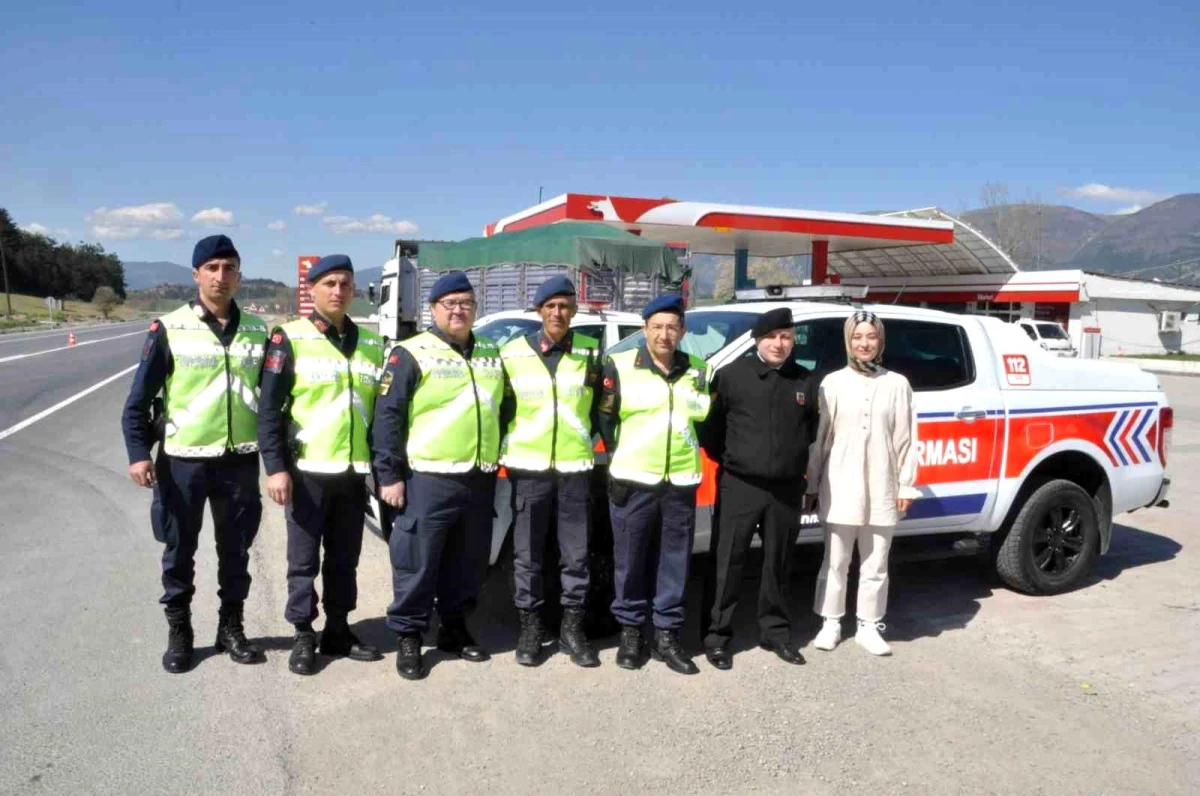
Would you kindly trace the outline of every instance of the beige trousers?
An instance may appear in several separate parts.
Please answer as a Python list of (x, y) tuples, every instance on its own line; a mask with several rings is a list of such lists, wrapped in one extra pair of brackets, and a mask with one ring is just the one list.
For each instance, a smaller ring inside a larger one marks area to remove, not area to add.
[(860, 566), (857, 599), (857, 618), (867, 622), (879, 622), (886, 613), (888, 590), (888, 557), (895, 526), (845, 525), (827, 523), (825, 531), (825, 551), (821, 571), (817, 579), (814, 607), (816, 613), (826, 618), (841, 618), (845, 612), (848, 573), (855, 544), (857, 543), (861, 562)]

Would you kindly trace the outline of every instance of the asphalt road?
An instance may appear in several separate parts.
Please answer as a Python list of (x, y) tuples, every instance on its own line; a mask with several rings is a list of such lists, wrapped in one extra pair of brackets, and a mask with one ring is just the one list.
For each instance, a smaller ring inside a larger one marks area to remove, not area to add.
[[(269, 503), (253, 555), (248, 630), (269, 648), (267, 664), (239, 668), (209, 647), (216, 622), (215, 557), (207, 530), (199, 558), (195, 613), (200, 664), (186, 676), (165, 675), (158, 664), (167, 633), (159, 605), (158, 554), (147, 520), (150, 493), (129, 482), (118, 420), (129, 374), (0, 441), (0, 606), (0, 793), (548, 792), (915, 793), (1195, 793), (1199, 788), (1200, 660), (1200, 557), (1195, 550), (1200, 494), (1188, 482), (1200, 463), (1200, 381), (1162, 377), (1176, 410), (1172, 508), (1121, 516), (1111, 550), (1082, 590), (1052, 598), (1029, 598), (998, 587), (966, 559), (894, 566), (889, 622), (895, 657), (873, 660), (850, 642), (827, 654), (805, 647), (809, 665), (792, 669), (753, 647), (753, 580), (744, 588), (735, 669), (683, 678), (654, 663), (634, 674), (615, 667), (613, 640), (604, 641), (600, 669), (580, 671), (557, 654), (539, 670), (522, 669), (511, 658), (516, 629), (503, 585), (491, 577), (476, 625), (480, 639), (499, 654), (488, 664), (474, 665), (431, 654), (432, 673), (423, 683), (402, 682), (393, 672), (394, 641), (381, 625), (391, 581), (384, 545), (368, 535), (360, 567), (360, 610), (352, 616), (359, 634), (389, 652), (383, 663), (329, 662), (315, 678), (299, 679), (285, 668), (291, 630), (282, 620), (285, 568), (282, 511)], [(0, 363), (0, 432), (136, 363), (142, 339), (136, 336)], [(810, 547), (793, 584), (801, 640), (810, 641), (817, 628), (808, 612), (816, 563)], [(0, 339), (0, 358), (46, 341)], [(79, 341), (108, 336), (113, 330), (87, 330)]]

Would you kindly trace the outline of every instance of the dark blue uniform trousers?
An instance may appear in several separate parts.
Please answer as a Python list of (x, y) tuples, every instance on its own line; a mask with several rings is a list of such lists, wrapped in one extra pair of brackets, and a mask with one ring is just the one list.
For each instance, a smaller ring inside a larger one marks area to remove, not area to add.
[(631, 488), (624, 506), (610, 501), (610, 513), (614, 541), (615, 591), (612, 612), (619, 624), (638, 626), (645, 624), (651, 599), (653, 603), (653, 624), (656, 629), (680, 631), (684, 625), (684, 598), (694, 534), (696, 489), (666, 486), (654, 491)]
[(474, 608), (485, 577), (491, 545), (495, 473), (474, 472), (462, 475), (437, 475), (415, 472), (407, 482), (405, 509), (394, 519), (389, 544), (393, 575), (394, 599), (387, 612), (387, 625), (392, 631), (403, 634), (418, 633), (426, 628), (435, 603), (443, 622), (463, 619)]
[(184, 459), (160, 452), (155, 463), (156, 483), (153, 490), (151, 522), (155, 538), (165, 545), (162, 561), (163, 604), (172, 607), (188, 607), (195, 592), (194, 580), (195, 560), (206, 500), (210, 505), (218, 560), (218, 596), (222, 601), (237, 602), (246, 600), (252, 580), (248, 572), (249, 550), (258, 531), (262, 512), (257, 454), (231, 454), (211, 459)]
[(543, 604), (543, 573), (547, 534), (556, 526), (560, 558), (562, 591), (561, 604), (567, 608), (582, 609), (588, 591), (588, 544), (590, 528), (590, 472), (565, 474), (555, 473), (523, 473), (510, 470), (508, 476), (513, 488), (514, 518), (514, 603), (519, 610), (539, 611)]
[[(357, 594), (356, 572), (361, 552), (367, 496), (364, 485), (365, 477), (352, 471), (329, 475), (292, 470), (292, 499), (286, 508), (287, 534), (287, 579), (288, 593), (284, 618), (291, 624), (310, 622), (318, 617), (316, 577), (321, 572), (324, 591), (322, 601), (327, 614), (344, 616), (356, 608)], [(325, 552), (323, 567), (321, 560), (322, 544)]]

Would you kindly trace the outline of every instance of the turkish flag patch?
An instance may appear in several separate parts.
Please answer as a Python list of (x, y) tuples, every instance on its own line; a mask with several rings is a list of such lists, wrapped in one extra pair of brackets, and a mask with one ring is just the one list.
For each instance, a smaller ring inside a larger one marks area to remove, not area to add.
[(806, 400), (806, 395), (802, 392), (796, 392), (795, 397), (796, 401), (799, 406), (805, 406)]
[(281, 344), (283, 341), (283, 336), (282, 332), (275, 332), (271, 338), (271, 342), (275, 344)]
[(398, 363), (398, 354), (392, 354), (389, 358), (388, 362), (393, 365)]
[(149, 328), (149, 332), (157, 332), (161, 325), (158, 320), (154, 320), (151, 324)]
[(282, 352), (275, 351), (269, 354), (266, 358), (264, 365), (265, 369), (277, 374), (282, 372), (285, 357)]
[(604, 388), (609, 389), (613, 388), (614, 384), (613, 378), (608, 377), (604, 377), (603, 384)]

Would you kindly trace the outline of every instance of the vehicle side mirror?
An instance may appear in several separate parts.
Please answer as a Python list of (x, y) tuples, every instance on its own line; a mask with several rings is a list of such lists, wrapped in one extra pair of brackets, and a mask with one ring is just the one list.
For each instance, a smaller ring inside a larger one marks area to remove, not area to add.
[(368, 296), (370, 301), (374, 304), (375, 298), (375, 286), (373, 282), (369, 282), (368, 285)]

